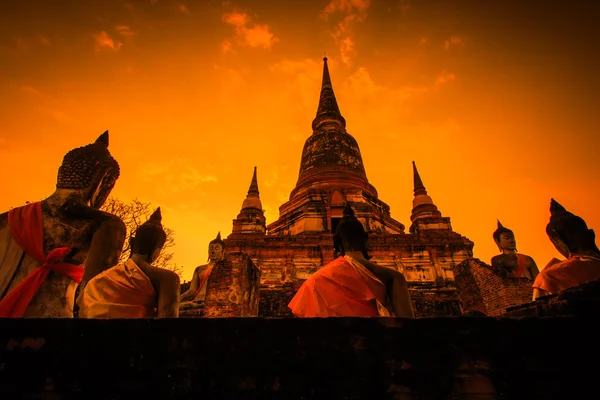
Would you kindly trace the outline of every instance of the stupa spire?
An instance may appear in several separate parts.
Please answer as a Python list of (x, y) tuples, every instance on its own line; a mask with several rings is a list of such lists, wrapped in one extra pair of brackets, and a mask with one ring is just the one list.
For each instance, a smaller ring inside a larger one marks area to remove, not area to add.
[(248, 195), (254, 195), (258, 196), (259, 194), (258, 184), (257, 179), (257, 168), (255, 165), (253, 175), (250, 186), (248, 191)]
[(323, 59), (324, 62), (323, 71), (322, 83), (319, 102), (316, 116), (312, 123), (312, 128), (315, 132), (322, 124), (331, 122), (339, 124), (344, 129), (346, 126), (346, 122), (342, 115), (341, 115), (333, 89), (332, 85), (326, 55)]
[(418, 170), (414, 161), (412, 161), (413, 171), (414, 190), (414, 194), (415, 196), (420, 195), (427, 195), (427, 192), (425, 187), (419, 174)]

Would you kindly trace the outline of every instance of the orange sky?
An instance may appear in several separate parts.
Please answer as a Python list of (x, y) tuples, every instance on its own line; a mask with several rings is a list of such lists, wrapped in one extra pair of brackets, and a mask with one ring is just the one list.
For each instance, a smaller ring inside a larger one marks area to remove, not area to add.
[(248, 189), (254, 165), (258, 166), (259, 188), (268, 223), (273, 222), (295, 184), (304, 140), (309, 136), (318, 101), (323, 51), (327, 51), (334, 89), (349, 132), (358, 140), (368, 177), (396, 219), (409, 226), (412, 196), (411, 160), (415, 160), (427, 189), (444, 216), (450, 216), (454, 230), (475, 241), (475, 256), (487, 261), (498, 252), (492, 238), (497, 218), (516, 233), (519, 250), (534, 257), (540, 267), (557, 254), (545, 234), (550, 197), (554, 197), (569, 210), (583, 217), (591, 228), (600, 229), (599, 65), (597, 46), (599, 12), (593, 1), (551, 1), (540, 7), (539, 0), (456, 1), (346, 0), (259, 1), (87, 0), (36, 1), (24, 0), (0, 3), (0, 154), (1, 210), (43, 198), (53, 192), (58, 166), (67, 150), (91, 142), (106, 129), (110, 129), (110, 150), (123, 170), (113, 195), (127, 201), (136, 197), (162, 207), (164, 224), (176, 230), (175, 262), (185, 267), (184, 278), (190, 279), (194, 267), (207, 261), (207, 244), (218, 232), (228, 235)]

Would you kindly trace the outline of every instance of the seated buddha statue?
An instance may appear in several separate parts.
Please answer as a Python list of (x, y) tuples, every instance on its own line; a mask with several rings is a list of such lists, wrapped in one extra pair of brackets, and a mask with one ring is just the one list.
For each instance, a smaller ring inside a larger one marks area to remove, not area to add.
[(131, 254), (128, 260), (104, 271), (92, 278), (87, 284), (80, 297), (79, 304), (80, 308), (79, 317), (100, 319), (121, 318), (177, 318), (179, 314), (179, 299), (180, 283), (179, 276), (173, 272), (165, 269), (152, 266), (152, 264), (159, 256), (167, 237), (161, 223), (162, 217), (159, 207), (145, 223), (139, 226), (131, 239)]
[(71, 150), (65, 156), (59, 169), (55, 192), (44, 200), (13, 209), (0, 215), (0, 317), (29, 317), (52, 318), (73, 317), (75, 292), (80, 282), (85, 282), (87, 265), (90, 270), (107, 268), (118, 262), (125, 238), (126, 230), (124, 223), (116, 216), (99, 210), (111, 192), (120, 173), (118, 164), (108, 150), (108, 130), (91, 144)]
[(361, 222), (354, 215), (354, 211), (347, 204), (342, 219), (336, 229), (334, 236), (334, 244), (340, 256), (310, 276), (302, 285), (288, 306), (295, 316), (303, 318), (318, 317), (368, 317), (391, 316), (409, 318), (415, 318), (406, 280), (399, 271), (379, 266), (368, 261), (367, 242), (368, 237)]
[(491, 258), (491, 263), (492, 267), (499, 276), (505, 278), (511, 277), (518, 278), (524, 277), (533, 281), (539, 272), (538, 268), (533, 258), (527, 255), (517, 252), (515, 236), (512, 230), (505, 227), (498, 221), (497, 229), (493, 232), (493, 238), (501, 253)]
[(551, 213), (550, 220), (546, 228), (547, 235), (555, 247), (566, 259), (562, 261), (553, 258), (536, 278), (533, 284), (534, 292), (533, 297), (534, 301), (539, 297), (552, 294), (596, 280), (600, 279), (600, 251), (595, 242), (595, 232), (587, 226), (586, 222), (580, 217), (573, 214), (553, 199), (551, 199), (550, 211)]
[(216, 238), (210, 242), (208, 252), (209, 254), (208, 263), (197, 267), (194, 272), (189, 289), (181, 295), (180, 302), (180, 307), (181, 311), (193, 311), (193, 315), (203, 316), (204, 301), (206, 296), (207, 284), (208, 279), (216, 263), (224, 259), (225, 242), (222, 240), (219, 232)]

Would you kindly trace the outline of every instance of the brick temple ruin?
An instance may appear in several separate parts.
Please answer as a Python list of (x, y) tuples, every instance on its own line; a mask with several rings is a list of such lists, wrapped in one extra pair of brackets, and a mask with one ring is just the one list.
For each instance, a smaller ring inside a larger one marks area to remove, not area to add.
[[(261, 272), (258, 315), (266, 317), (292, 316), (287, 305), (303, 282), (318, 269), (334, 259), (333, 233), (342, 216), (342, 211), (346, 203), (350, 204), (369, 234), (369, 251), (374, 263), (403, 272), (409, 284), (417, 317), (456, 316), (461, 314), (453, 270), (455, 266), (472, 257), (473, 242), (453, 231), (449, 218), (442, 215), (427, 192), (414, 162), (414, 196), (409, 233), (405, 232), (405, 225), (393, 218), (388, 205), (378, 197), (377, 189), (368, 181), (357, 140), (346, 131), (346, 122), (339, 109), (333, 89), (326, 59), (324, 59), (322, 84), (317, 114), (312, 123), (313, 134), (306, 140), (302, 154), (298, 180), (287, 201), (279, 209), (279, 219), (267, 225), (260, 198), (256, 168), (246, 197), (237, 218), (233, 220), (233, 231), (226, 239), (226, 254), (246, 253)], [(219, 283), (210, 278), (207, 289)]]

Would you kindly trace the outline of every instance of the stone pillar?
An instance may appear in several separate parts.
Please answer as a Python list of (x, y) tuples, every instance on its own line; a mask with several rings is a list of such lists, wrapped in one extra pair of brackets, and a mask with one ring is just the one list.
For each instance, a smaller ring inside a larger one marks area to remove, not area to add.
[(479, 312), (489, 316), (499, 316), (505, 314), (507, 308), (516, 306), (530, 302), (533, 295), (532, 282), (526, 278), (502, 278), (495, 274), (491, 266), (475, 258), (470, 258), (455, 266), (454, 270), (455, 280), (462, 312)]
[(228, 253), (225, 259), (215, 265), (207, 281), (207, 289), (204, 307), (204, 318), (241, 317), (254, 317), (258, 316), (260, 277), (260, 271), (253, 263), (250, 257), (244, 253)]

